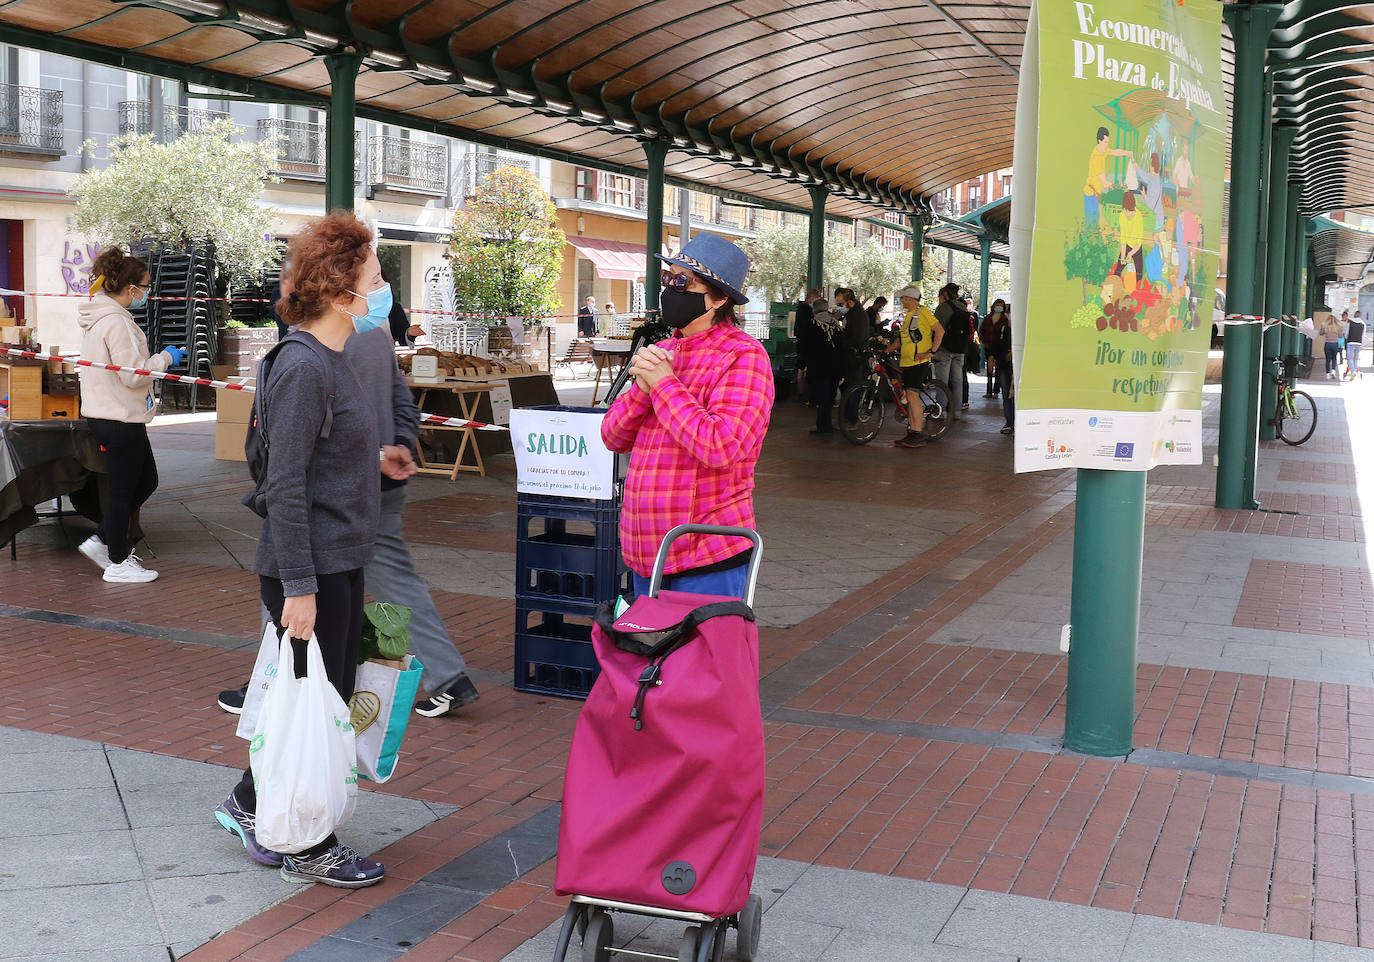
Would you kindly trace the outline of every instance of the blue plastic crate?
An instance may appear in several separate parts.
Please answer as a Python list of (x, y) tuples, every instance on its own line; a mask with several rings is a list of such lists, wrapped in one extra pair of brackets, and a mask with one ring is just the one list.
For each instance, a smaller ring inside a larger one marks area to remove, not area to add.
[(570, 536), (568, 540), (555, 542), (543, 540), (516, 541), (516, 597), (536, 605), (577, 613), (594, 609), (598, 603), (612, 599), (628, 590), (629, 580), (617, 543), (599, 548), (591, 537)]
[(570, 621), (565, 614), (529, 607), (517, 601), (514, 688), (519, 691), (585, 699), (600, 671), (590, 640), (591, 630), (590, 619)]

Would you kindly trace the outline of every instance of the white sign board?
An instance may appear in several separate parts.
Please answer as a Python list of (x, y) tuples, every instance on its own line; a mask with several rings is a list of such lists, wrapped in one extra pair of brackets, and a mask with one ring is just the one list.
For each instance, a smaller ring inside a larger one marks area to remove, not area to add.
[(521, 493), (612, 501), (614, 497), (614, 456), (602, 442), (600, 432), (604, 412), (589, 412), (561, 409), (515, 408), (510, 411), (511, 436), (517, 465), (517, 491)]

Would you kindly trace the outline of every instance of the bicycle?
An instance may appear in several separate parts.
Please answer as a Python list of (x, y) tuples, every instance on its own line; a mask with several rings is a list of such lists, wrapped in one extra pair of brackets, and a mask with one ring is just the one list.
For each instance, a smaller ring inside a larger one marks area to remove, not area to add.
[[(907, 403), (899, 369), (883, 358), (874, 360), (868, 379), (847, 390), (841, 398), (839, 417), (840, 428), (846, 439), (856, 445), (868, 444), (877, 436), (884, 422), (886, 410), (882, 397), (882, 385), (885, 381), (894, 398), (899, 421), (909, 424)], [(928, 380), (918, 391), (925, 415), (923, 432), (928, 439), (935, 440), (943, 436), (950, 426), (951, 403), (947, 388)]]
[[(1300, 377), (1310, 374), (1313, 358), (1289, 355), (1281, 359), (1277, 357), (1266, 358), (1270, 362), (1283, 362), (1274, 376), (1278, 387), (1275, 413), (1272, 421), (1278, 438), (1292, 446), (1301, 445), (1313, 435), (1317, 421), (1317, 410), (1315, 402), (1308, 393), (1293, 388), (1291, 384)], [(1285, 428), (1285, 421), (1291, 426)]]

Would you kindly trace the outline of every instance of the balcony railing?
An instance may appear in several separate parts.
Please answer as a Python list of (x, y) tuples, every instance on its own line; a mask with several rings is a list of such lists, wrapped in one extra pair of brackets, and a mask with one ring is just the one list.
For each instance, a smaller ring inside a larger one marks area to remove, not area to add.
[(163, 142), (169, 142), (187, 133), (200, 133), (214, 121), (231, 119), (227, 112), (172, 105), (165, 105), (159, 110), (149, 101), (125, 101), (118, 105), (120, 135), (151, 135)]
[(534, 173), (534, 162), (529, 158), (510, 154), (470, 151), (464, 156), (461, 175), (462, 179), (461, 191), (464, 197), (475, 196), (477, 189), (484, 185), (488, 176), (497, 170), (506, 167), (514, 167), (529, 173)]
[[(310, 122), (271, 118), (257, 120), (258, 141), (275, 140), (277, 155), (274, 171), (284, 178), (301, 179), (316, 181), (325, 178), (327, 159), (327, 129), (325, 125)], [(361, 181), (362, 163), (362, 142), (361, 133), (354, 131), (355, 181)]]
[(63, 92), (9, 84), (0, 84), (0, 150), (8, 152), (37, 153), (61, 156), (64, 146), (64, 125)]
[(421, 191), (441, 195), (447, 193), (448, 183), (447, 151), (443, 145), (420, 142), (397, 137), (375, 136), (370, 141), (368, 182), (375, 186)]

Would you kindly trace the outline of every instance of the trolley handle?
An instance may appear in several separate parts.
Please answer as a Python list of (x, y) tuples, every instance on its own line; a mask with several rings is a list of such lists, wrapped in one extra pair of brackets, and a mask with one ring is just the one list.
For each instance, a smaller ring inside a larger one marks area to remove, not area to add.
[(752, 542), (753, 548), (748, 567), (744, 601), (752, 607), (762, 555), (763, 545), (761, 537), (757, 532), (749, 528), (728, 526), (693, 524), (680, 524), (669, 531), (662, 542), (654, 562), (648, 593), (650, 597), (656, 597), (660, 589), (671, 544), (678, 538), (688, 534), (711, 534), (746, 538)]

